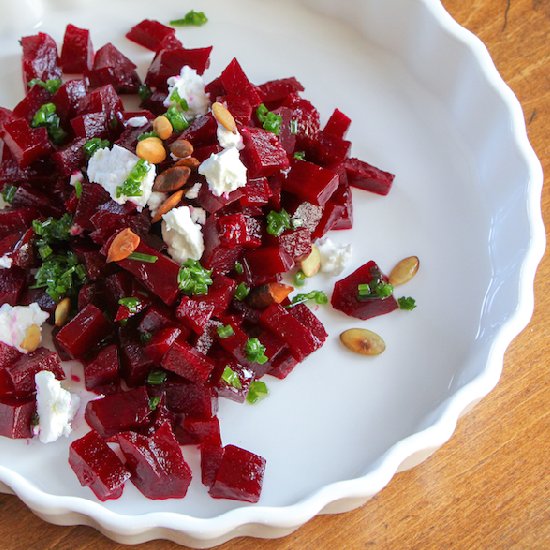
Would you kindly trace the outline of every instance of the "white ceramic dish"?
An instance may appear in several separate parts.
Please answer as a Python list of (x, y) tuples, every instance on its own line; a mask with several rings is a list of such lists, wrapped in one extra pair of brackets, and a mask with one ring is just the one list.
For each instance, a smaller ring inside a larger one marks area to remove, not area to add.
[[(332, 335), (326, 346), (297, 369), (285, 382), (270, 382), (271, 397), (254, 408), (223, 402), (221, 413), (223, 439), (264, 455), (269, 460), (263, 494), (257, 506), (210, 499), (196, 479), (185, 501), (147, 501), (129, 483), (121, 500), (101, 504), (77, 481), (67, 465), (68, 440), (49, 445), (2, 439), (0, 443), (0, 481), (41, 517), (56, 524), (90, 524), (121, 543), (137, 543), (161, 537), (194, 547), (208, 547), (237, 536), (278, 537), (289, 533), (318, 513), (335, 513), (355, 508), (382, 489), (398, 470), (414, 466), (451, 437), (459, 415), (493, 389), (500, 376), (503, 353), (513, 337), (527, 324), (533, 309), (533, 278), (545, 244), (540, 209), (542, 169), (529, 145), (520, 105), (500, 78), (483, 45), (473, 35), (457, 25), (436, 0), (304, 0), (300, 2), (239, 0), (228, 3), (204, 0), (200, 4), (211, 20), (206, 27), (180, 32), (186, 47), (215, 44), (209, 76), (214, 77), (236, 55), (255, 82), (296, 74), (306, 87), (306, 94), (327, 118), (336, 105), (353, 118), (351, 137), (356, 155), (397, 174), (393, 191), (385, 198), (355, 192), (355, 230), (336, 234), (336, 239), (354, 244), (354, 266), (374, 258), (385, 270), (406, 255), (417, 254), (423, 263), (418, 276), (403, 291), (416, 297), (419, 306), (413, 313), (399, 312), (370, 321), (365, 325), (385, 336), (387, 352), (371, 362), (343, 351), (336, 339), (341, 329), (359, 324), (326, 308), (320, 314)], [(144, 68), (152, 54), (123, 39), (128, 27), (146, 17), (167, 20), (197, 6), (188, 1), (177, 6), (167, 0), (113, 1), (107, 4), (83, 0), (27, 0), (25, 10), (19, 7), (2, 20), (0, 43), (0, 105), (12, 105), (22, 97), (22, 87), (5, 83), (20, 80), (17, 37), (42, 29), (61, 41), (66, 22), (90, 28), (96, 47), (111, 40)], [(198, 456), (185, 448), (185, 453), (196, 473)], [(325, 280), (318, 283), (328, 289), (333, 282)]]

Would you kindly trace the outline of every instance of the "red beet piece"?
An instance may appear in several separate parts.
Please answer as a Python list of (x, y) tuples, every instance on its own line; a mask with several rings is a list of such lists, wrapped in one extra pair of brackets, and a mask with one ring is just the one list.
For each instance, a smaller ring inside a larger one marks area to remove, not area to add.
[(247, 280), (254, 286), (275, 279), (278, 274), (286, 272), (293, 267), (294, 263), (292, 257), (279, 247), (268, 246), (249, 251), (244, 255), (243, 264)]
[(297, 129), (296, 136), (298, 149), (302, 148), (308, 145), (311, 139), (313, 139), (318, 135), (320, 127), (320, 118), (319, 113), (312, 103), (305, 99), (301, 98), (296, 94), (293, 94), (284, 101), (283, 105), (292, 109), (293, 113), (292, 118), (297, 121)]
[(311, 237), (308, 229), (304, 227), (301, 227), (293, 231), (287, 231), (275, 239), (279, 244), (280, 248), (287, 254), (294, 259), (297, 260), (310, 254), (312, 247)]
[(181, 445), (195, 445), (208, 442), (214, 444), (221, 445), (221, 439), (220, 435), (219, 422), (217, 417), (207, 418), (195, 418), (187, 416), (180, 416), (175, 425), (174, 432), (176, 438)]
[(166, 403), (168, 408), (175, 412), (198, 418), (211, 418), (217, 411), (217, 395), (212, 387), (199, 384), (190, 383), (182, 380), (170, 381), (165, 384), (164, 389), (166, 393)]
[(293, 370), (298, 364), (298, 361), (294, 358), (289, 350), (285, 350), (277, 356), (271, 363), (271, 367), (268, 372), (268, 374), (282, 380), (286, 378)]
[(22, 183), (17, 188), (12, 200), (12, 207), (17, 208), (25, 208), (27, 207), (34, 208), (40, 212), (41, 216), (48, 216), (59, 217), (62, 215), (62, 211), (57, 204), (52, 204), (52, 198), (34, 187), (26, 183)]
[(252, 502), (258, 502), (262, 487), (266, 460), (260, 456), (233, 445), (228, 445), (223, 449), (223, 453), (215, 479), (209, 490), (209, 494), (214, 498), (220, 498)]
[(221, 275), (213, 276), (213, 283), (208, 289), (208, 294), (200, 297), (202, 301), (213, 306), (214, 308), (214, 315), (217, 316), (221, 315), (229, 306), (234, 294), (237, 283), (232, 279)]
[[(216, 386), (219, 397), (224, 397), (240, 403), (244, 402), (248, 393), (249, 387), (255, 376), (253, 370), (238, 364), (233, 358), (229, 357), (219, 364), (219, 379)], [(224, 381), (221, 376), (226, 365), (230, 367), (236, 374), (239, 380), (240, 388), (234, 386)]]
[(264, 95), (264, 102), (269, 103), (280, 102), (284, 100), (293, 93), (303, 91), (304, 87), (297, 81), (295, 77), (290, 77), (266, 82), (258, 87)]
[(57, 342), (74, 358), (81, 357), (90, 352), (102, 339), (108, 335), (111, 330), (110, 325), (101, 310), (89, 303), (85, 308), (80, 311), (73, 319), (63, 326), (56, 337)]
[(41, 32), (35, 35), (21, 38), (21, 43), (23, 51), (22, 60), (23, 73), (25, 88), (29, 81), (35, 78), (45, 81), (49, 79), (56, 79), (61, 77), (61, 71), (58, 65), (57, 45), (53, 38), (47, 34)]
[(94, 55), (92, 43), (89, 30), (77, 27), (70, 24), (66, 27), (60, 58), (60, 66), (65, 73), (84, 73), (92, 68)]
[[(17, 104), (13, 110), (13, 117), (11, 120), (18, 118), (24, 118), (30, 123), (35, 114), (43, 104), (52, 101), (51, 93), (44, 88), (38, 85), (35, 85), (29, 88), (24, 98)], [(10, 121), (8, 120), (4, 122), (4, 124)]]
[(146, 378), (153, 364), (153, 360), (147, 355), (143, 345), (140, 340), (134, 332), (121, 329), (119, 337), (121, 351), (122, 371), (124, 379), (129, 386), (136, 386), (145, 383)]
[(62, 119), (68, 119), (76, 115), (77, 108), (81, 99), (87, 95), (87, 82), (83, 79), (77, 79), (65, 82), (57, 91), (53, 97), (52, 101), (56, 105), (57, 113)]
[[(106, 244), (118, 231), (128, 227), (137, 234), (144, 237), (148, 232), (151, 224), (149, 214), (147, 209), (140, 213), (136, 213), (135, 206), (130, 203), (120, 205), (109, 199), (107, 202), (98, 207), (96, 212), (91, 216), (90, 220), (95, 229), (91, 236), (92, 240), (99, 244)], [(106, 254), (108, 249), (105, 248), (101, 251)]]
[(15, 397), (26, 397), (36, 392), (34, 377), (39, 371), (46, 370), (52, 372), (58, 380), (63, 380), (65, 376), (57, 353), (48, 350), (44, 348), (40, 348), (33, 353), (24, 354), (14, 363), (7, 369), (7, 374), (12, 386)]
[(276, 135), (259, 128), (242, 128), (242, 134), (245, 147), (241, 153), (243, 163), (247, 166), (249, 173), (249, 177), (253, 178), (272, 175), (288, 168), (289, 163), (286, 151), (282, 148)]
[(93, 68), (87, 72), (91, 85), (95, 87), (111, 84), (118, 93), (137, 93), (141, 81), (136, 71), (136, 65), (119, 51), (112, 43), (107, 43), (95, 53)]
[(211, 487), (215, 480), (216, 474), (219, 468), (224, 452), (223, 448), (219, 444), (215, 444), (208, 442), (201, 444), (200, 448), (201, 458), (201, 483), (207, 487)]
[(170, 349), (164, 356), (161, 363), (162, 367), (192, 382), (204, 384), (208, 379), (215, 365), (210, 359), (193, 348), (185, 342), (178, 341), (174, 343)]
[(229, 94), (219, 98), (218, 101), (226, 104), (227, 108), (231, 113), (235, 119), (237, 123), (243, 126), (249, 126), (250, 124), (253, 109), (248, 99), (245, 97), (233, 94)]
[(323, 166), (329, 166), (342, 162), (348, 158), (351, 148), (351, 142), (321, 132), (315, 139), (311, 140), (309, 144), (305, 147), (306, 151), (306, 157), (310, 160)]
[(175, 38), (175, 29), (164, 25), (157, 21), (145, 19), (138, 24), (132, 27), (126, 35), (126, 38), (147, 48), (153, 51), (157, 51), (165, 38), (170, 36)]
[(4, 125), (2, 137), (10, 150), (14, 158), (22, 168), (28, 167), (33, 162), (49, 153), (51, 149), (51, 145), (46, 128), (42, 127), (36, 128), (31, 128), (26, 120), (18, 119)]
[(312, 204), (323, 206), (330, 198), (338, 186), (339, 181), (338, 174), (329, 169), (323, 168), (307, 161), (298, 161), (293, 164), (291, 171), (283, 185), (285, 190)]
[(177, 339), (182, 333), (181, 329), (177, 327), (165, 327), (156, 332), (144, 349), (145, 353), (150, 359), (156, 363), (160, 363), (163, 357)]
[(102, 349), (91, 361), (84, 364), (84, 373), (86, 389), (92, 391), (103, 386), (107, 386), (118, 381), (120, 364), (118, 350), (116, 344), (112, 344)]
[(12, 439), (22, 439), (32, 437), (31, 421), (36, 409), (35, 397), (31, 397), (24, 399), (16, 399), (9, 397), (0, 398), (0, 436), (8, 437)]
[(242, 68), (236, 59), (234, 58), (220, 75), (219, 82), (227, 94), (231, 94), (239, 96), (244, 96), (249, 102), (252, 107), (255, 107), (261, 103), (263, 99), (263, 95), (259, 89), (252, 85)]
[(13, 306), (17, 305), (18, 300), (26, 284), (26, 276), (23, 270), (16, 268), (8, 269), (0, 269), (0, 303), (3, 304), (5, 303)]
[(383, 275), (377, 264), (373, 261), (369, 261), (344, 279), (338, 281), (335, 286), (331, 301), (332, 306), (350, 316), (364, 320), (377, 316), (388, 313), (398, 308), (398, 304), (392, 295), (386, 298), (368, 297), (359, 299), (358, 292), (358, 284), (368, 284), (373, 288), (373, 282), (380, 281), (387, 282), (387, 277)]
[(322, 346), (328, 336), (321, 322), (309, 308), (304, 304), (300, 304), (289, 309), (291, 315), (297, 319), (302, 325), (310, 331), (313, 337), (317, 342), (318, 347)]
[(338, 188), (328, 201), (327, 208), (335, 210), (335, 211), (340, 209), (336, 207), (341, 207), (343, 210), (339, 216), (333, 224), (327, 223), (330, 227), (329, 230), (340, 230), (351, 229), (353, 224), (353, 213), (352, 192), (348, 182), (347, 174), (344, 165), (342, 164), (335, 168), (339, 175), (340, 182)]
[(78, 102), (76, 113), (78, 115), (93, 113), (105, 113), (108, 119), (110, 119), (122, 112), (124, 109), (122, 102), (115, 89), (112, 85), (109, 84), (98, 88), (90, 92)]
[(392, 173), (385, 172), (363, 161), (354, 158), (350, 158), (344, 162), (350, 185), (354, 187), (382, 195), (387, 195), (391, 188), (395, 177)]
[(85, 164), (85, 155), (84, 146), (86, 142), (86, 138), (77, 138), (62, 149), (55, 152), (52, 156), (52, 158), (61, 175), (65, 176), (69, 176), (79, 170), (79, 168)]
[(98, 433), (92, 430), (82, 438), (70, 443), (69, 463), (82, 486), (89, 486), (98, 499), (102, 501), (119, 498), (122, 494), (125, 482), (130, 477), (130, 473), (124, 466), (116, 454), (102, 439)]
[(164, 423), (150, 438), (130, 431), (116, 436), (126, 460), (126, 465), (132, 474), (131, 481), (148, 499), (163, 500), (171, 498), (183, 498), (186, 494), (191, 481), (191, 470), (185, 461), (181, 450), (168, 423)]
[(262, 206), (268, 203), (271, 196), (271, 191), (268, 182), (266, 178), (258, 178), (256, 179), (250, 179), (244, 188), (244, 194), (240, 200), (240, 204), (244, 207), (254, 205), (258, 205)]
[(258, 222), (253, 218), (240, 214), (233, 214), (218, 217), (218, 233), (221, 245), (226, 248), (234, 248), (238, 247), (249, 248), (256, 248), (262, 245), (262, 238), (261, 228)]
[(193, 298), (188, 296), (184, 296), (176, 310), (176, 318), (181, 321), (190, 329), (194, 332), (199, 335), (203, 333), (207, 324), (214, 312), (214, 305), (209, 303), (202, 301), (201, 297)]
[(153, 333), (174, 323), (173, 322), (170, 310), (165, 306), (159, 303), (152, 304), (144, 314), (138, 325), (138, 330), (142, 333)]
[(292, 125), (293, 123), (293, 112), (290, 108), (282, 106), (276, 109), (273, 112), (281, 117), (280, 131), (278, 136), (280, 145), (290, 157), (294, 152), (296, 145), (296, 136)]
[(240, 188), (233, 191), (226, 195), (222, 195), (218, 197), (212, 194), (207, 185), (203, 184), (199, 192), (198, 198), (197, 200), (200, 206), (206, 210), (209, 214), (215, 213), (226, 206), (239, 200), (244, 194), (243, 188)]
[(308, 355), (319, 348), (321, 345), (318, 338), (314, 336), (309, 328), (304, 326), (292, 315), (277, 303), (265, 309), (260, 318), (260, 322), (264, 327), (272, 332), (286, 343), (290, 349), (293, 355), (298, 361), (302, 361)]
[(105, 114), (106, 113), (101, 112), (99, 113), (91, 113), (77, 116), (71, 119), (70, 123), (73, 131), (77, 139), (84, 139), (88, 140), (95, 137), (104, 138), (108, 138), (110, 131), (110, 121)]
[(345, 138), (351, 124), (352, 120), (348, 117), (337, 108), (333, 113), (322, 130), (323, 134), (332, 136), (336, 138), (344, 139)]
[(216, 119), (211, 114), (207, 114), (196, 118), (186, 130), (181, 134), (181, 138), (190, 141), (193, 145), (195, 149), (207, 145), (212, 145), (218, 142), (216, 134), (218, 125)]
[(29, 227), (34, 219), (39, 218), (39, 212), (34, 208), (20, 208), (16, 209), (6, 209), (0, 210), (0, 238), (3, 238), (15, 232), (26, 231)]
[(22, 353), (18, 351), (15, 347), (9, 345), (3, 342), (0, 342), (0, 368), (6, 368), (13, 364), (18, 358), (22, 356)]
[(138, 430), (146, 425), (150, 414), (149, 399), (145, 387), (142, 386), (131, 390), (114, 394), (98, 399), (93, 400), (88, 402), (85, 413), (85, 417), (88, 424), (102, 436), (107, 438), (124, 431)]
[(202, 75), (209, 66), (210, 62), (209, 58), (213, 47), (195, 49), (175, 48), (160, 50), (153, 60), (149, 68), (144, 82), (149, 86), (156, 87), (160, 90), (166, 92), (167, 90), (167, 79), (172, 76), (179, 75), (182, 67), (186, 65), (196, 70), (198, 74)]

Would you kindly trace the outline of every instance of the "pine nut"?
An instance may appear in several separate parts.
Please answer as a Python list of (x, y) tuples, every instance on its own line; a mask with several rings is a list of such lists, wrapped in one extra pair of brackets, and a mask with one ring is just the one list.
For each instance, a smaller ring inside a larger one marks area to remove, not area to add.
[(212, 106), (212, 112), (217, 121), (221, 125), (227, 130), (231, 132), (236, 133), (237, 129), (234, 117), (229, 111), (223, 104), (219, 102), (215, 102)]
[(188, 141), (184, 139), (178, 139), (170, 145), (170, 150), (173, 155), (178, 158), (186, 158), (192, 155), (194, 149), (193, 148), (192, 144)]
[(161, 220), (162, 216), (178, 205), (181, 201), (183, 197), (184, 191), (182, 190), (178, 190), (165, 200), (159, 207), (155, 215), (152, 219), (153, 223), (157, 222)]
[(69, 297), (65, 297), (57, 304), (54, 315), (55, 325), (59, 327), (64, 325), (67, 321), (70, 313), (71, 301)]
[(321, 265), (321, 256), (318, 248), (314, 245), (309, 255), (305, 259), (301, 261), (300, 266), (302, 271), (307, 278), (312, 277), (318, 273), (320, 269)]
[(359, 328), (353, 328), (345, 331), (340, 334), (340, 339), (343, 345), (351, 351), (359, 354), (372, 356), (381, 354), (385, 349), (385, 342), (380, 336), (370, 330)]
[(41, 333), (41, 328), (36, 324), (31, 324), (26, 331), (25, 337), (20, 345), (21, 348), (30, 353), (35, 351), (40, 345), (42, 340)]
[(193, 157), (186, 157), (188, 158), (179, 159), (175, 164), (175, 166), (186, 166), (190, 168), (192, 170), (197, 170), (200, 165), (201, 164), (199, 160)]
[(411, 256), (400, 261), (392, 270), (389, 276), (389, 282), (394, 286), (399, 286), (404, 284), (411, 280), (416, 274), (419, 268), (419, 260), (417, 256)]
[(116, 235), (109, 248), (107, 255), (107, 263), (124, 260), (133, 252), (134, 252), (139, 245), (141, 240), (139, 236), (134, 233), (131, 229), (126, 228)]
[(188, 167), (182, 166), (174, 166), (164, 171), (156, 177), (153, 187), (153, 191), (164, 192), (168, 192), (175, 191), (183, 187), (187, 184), (192, 170)]
[(162, 142), (159, 138), (154, 137), (150, 137), (138, 142), (136, 149), (136, 153), (138, 157), (152, 164), (157, 164), (164, 161), (166, 158), (166, 151)]
[(153, 122), (153, 130), (159, 135), (160, 139), (164, 140), (168, 139), (172, 135), (173, 131), (172, 125), (167, 117), (162, 115), (157, 117)]

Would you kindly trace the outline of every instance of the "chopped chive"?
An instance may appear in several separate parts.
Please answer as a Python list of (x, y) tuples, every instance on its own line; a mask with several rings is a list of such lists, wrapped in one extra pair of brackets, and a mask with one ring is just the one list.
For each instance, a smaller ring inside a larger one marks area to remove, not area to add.
[(303, 151), (296, 151), (293, 156), (295, 160), (305, 160), (305, 152)]
[(229, 324), (225, 325), (222, 325), (217, 327), (217, 331), (218, 335), (221, 339), (225, 339), (230, 337), (234, 335), (234, 331), (233, 327)]
[(157, 262), (158, 260), (158, 256), (151, 255), (138, 252), (134, 252), (129, 255), (127, 259), (135, 261), (139, 261), (145, 263), (149, 263), (153, 264)]
[(151, 411), (155, 411), (157, 408), (160, 402), (161, 398), (157, 396), (153, 397), (152, 396), (149, 400), (149, 408)]
[(122, 306), (127, 308), (130, 313), (137, 313), (141, 305), (141, 301), (135, 297), (125, 297), (118, 300), (118, 304)]
[(258, 338), (249, 338), (245, 345), (245, 352), (248, 360), (262, 365), (266, 363), (269, 359), (265, 354), (265, 347)]
[(416, 302), (414, 298), (410, 297), (400, 297), (397, 301), (400, 309), (407, 310), (412, 310), (417, 307), (416, 306)]
[(328, 303), (328, 298), (326, 294), (322, 291), (313, 291), (308, 293), (303, 293), (295, 295), (292, 299), (292, 303), (286, 308), (291, 308), (299, 304), (304, 303), (310, 300), (314, 300), (318, 305), (323, 305)]
[(108, 140), (103, 140), (97, 137), (87, 140), (84, 146), (84, 150), (87, 158), (90, 159), (94, 155), (97, 150), (104, 148), (109, 148), (111, 144)]
[(152, 333), (148, 332), (144, 332), (140, 334), (140, 339), (141, 343), (146, 344), (150, 342), (153, 336)]
[(204, 12), (197, 12), (191, 9), (184, 17), (180, 19), (171, 20), (169, 23), (172, 26), (202, 26), (206, 24), (208, 20)]
[(158, 133), (154, 131), (149, 131), (151, 132), (145, 132), (139, 135), (137, 139), (138, 141), (139, 142), (144, 140), (148, 138), (154, 137), (158, 138), (159, 137)]
[(139, 159), (134, 166), (126, 179), (121, 186), (116, 186), (116, 198), (120, 198), (121, 196), (132, 197), (138, 197), (143, 195), (143, 189), (141, 188), (141, 184), (147, 175), (152, 166), (149, 163), (143, 159)]
[(267, 224), (266, 230), (268, 234), (276, 236), (280, 236), (284, 231), (292, 228), (292, 225), (290, 215), (286, 212), (287, 211), (283, 209), (279, 212), (272, 210), (269, 212), (266, 218)]
[(238, 262), (235, 262), (234, 269), (237, 274), (243, 274), (244, 270), (242, 263)]
[(45, 81), (40, 79), (36, 78), (28, 82), (28, 87), (31, 88), (37, 85), (47, 90), (51, 94), (55, 94), (59, 88), (62, 84), (62, 79), (49, 79)]
[(254, 404), (268, 396), (268, 389), (266, 384), (262, 381), (255, 381), (250, 384), (248, 393), (246, 398), (248, 403)]
[(59, 144), (63, 142), (67, 135), (67, 133), (60, 126), (60, 118), (56, 113), (57, 108), (55, 104), (50, 102), (44, 104), (37, 110), (32, 119), (31, 123), (31, 127), (35, 128), (42, 127), (46, 128), (49, 136), (55, 144)]
[(282, 121), (282, 116), (281, 116), (269, 111), (266, 106), (262, 103), (256, 110), (256, 115), (259, 121), (262, 125), (265, 130), (274, 133), (275, 135), (279, 135)]
[(180, 291), (181, 289), (185, 294), (192, 295), (204, 295), (208, 293), (208, 288), (213, 282), (211, 276), (213, 271), (205, 269), (198, 260), (188, 259), (181, 267), (178, 273), (177, 280)]
[(189, 123), (185, 117), (182, 112), (180, 112), (176, 106), (170, 106), (165, 114), (165, 115), (169, 120), (172, 125), (173, 129), (177, 132), (181, 132), (185, 130), (189, 127)]
[(242, 282), (237, 286), (234, 297), (238, 300), (241, 301), (245, 299), (248, 295), (250, 291), (250, 290), (246, 285), (246, 284)]
[(81, 198), (83, 189), (82, 184), (83, 183), (79, 180), (77, 181), (76, 181), (74, 185), (76, 198), (79, 199)]
[(148, 86), (144, 85), (140, 85), (138, 89), (138, 95), (142, 101), (145, 101), (151, 97), (152, 93), (152, 91)]
[(300, 287), (305, 285), (306, 277), (304, 273), (300, 269), (294, 276), (294, 282), (295, 286)]
[(14, 196), (17, 190), (17, 187), (13, 185), (8, 184), (3, 188), (2, 192), (2, 196), (5, 202), (9, 204), (11, 204), (13, 201)]
[(221, 379), (229, 385), (237, 389), (241, 389), (242, 385), (239, 378), (237, 373), (228, 365), (226, 365), (222, 374)]
[(147, 383), (151, 385), (159, 385), (165, 382), (167, 378), (167, 374), (165, 371), (159, 370), (153, 370), (149, 372), (147, 379)]
[(294, 135), (298, 133), (298, 120), (296, 119), (292, 119), (290, 122), (290, 130), (291, 134), (295, 134)]
[(357, 286), (359, 296), (367, 296), (371, 293), (371, 289), (368, 283), (362, 283)]

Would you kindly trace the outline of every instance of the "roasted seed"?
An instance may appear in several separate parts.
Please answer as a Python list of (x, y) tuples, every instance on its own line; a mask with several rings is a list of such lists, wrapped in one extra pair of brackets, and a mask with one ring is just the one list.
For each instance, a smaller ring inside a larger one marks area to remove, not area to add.
[(20, 345), (21, 348), (28, 352), (33, 352), (40, 346), (41, 342), (41, 328), (36, 324), (31, 324), (27, 329), (23, 340)]
[(186, 158), (192, 155), (194, 149), (190, 142), (184, 139), (179, 139), (175, 141), (170, 145), (170, 150), (173, 155), (178, 158)]
[(178, 190), (167, 198), (158, 208), (155, 215), (152, 219), (153, 223), (157, 222), (161, 220), (162, 216), (178, 205), (181, 201), (183, 197), (184, 191), (182, 190)]
[(131, 229), (127, 228), (117, 234), (110, 245), (107, 255), (107, 263), (124, 260), (133, 252), (134, 252), (139, 245), (141, 240), (139, 236), (133, 233)]
[(274, 304), (280, 304), (295, 289), (291, 286), (276, 282), (272, 282), (255, 288), (251, 291), (248, 297), (248, 303), (253, 307), (257, 309), (263, 309)]
[(54, 315), (55, 323), (57, 327), (63, 326), (67, 321), (70, 313), (71, 301), (69, 297), (65, 297), (57, 304)]
[(348, 348), (352, 352), (371, 356), (381, 354), (385, 349), (385, 342), (379, 335), (369, 330), (361, 328), (353, 328), (345, 331), (340, 334), (340, 339), (344, 346)]
[(136, 153), (138, 157), (152, 164), (157, 164), (163, 162), (166, 158), (166, 151), (162, 142), (158, 137), (150, 137), (138, 142), (136, 149)]
[(307, 278), (312, 277), (318, 273), (320, 269), (321, 265), (321, 256), (318, 248), (314, 245), (309, 255), (305, 259), (300, 262), (300, 266), (302, 271)]
[(173, 127), (169, 120), (166, 116), (162, 115), (157, 117), (153, 122), (153, 130), (159, 135), (160, 139), (164, 140), (169, 139), (173, 132)]
[(175, 164), (175, 166), (184, 166), (188, 167), (192, 170), (197, 170), (200, 165), (201, 164), (199, 160), (193, 157), (186, 157), (188, 158), (179, 159)]
[(400, 261), (392, 270), (389, 276), (389, 282), (394, 286), (403, 285), (412, 279), (416, 274), (419, 268), (419, 259), (415, 256), (411, 256)]
[(212, 112), (217, 121), (221, 125), (227, 130), (236, 133), (237, 129), (234, 117), (229, 111), (223, 104), (219, 102), (215, 102), (212, 106)]
[(153, 191), (164, 192), (169, 192), (178, 190), (185, 186), (189, 179), (191, 171), (190, 167), (180, 166), (176, 166), (169, 168), (158, 175), (155, 180), (153, 187)]

